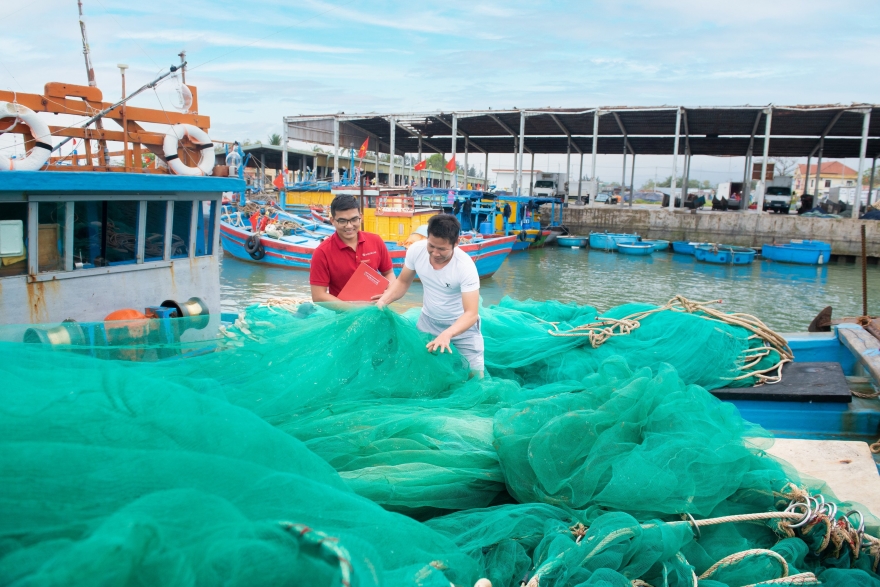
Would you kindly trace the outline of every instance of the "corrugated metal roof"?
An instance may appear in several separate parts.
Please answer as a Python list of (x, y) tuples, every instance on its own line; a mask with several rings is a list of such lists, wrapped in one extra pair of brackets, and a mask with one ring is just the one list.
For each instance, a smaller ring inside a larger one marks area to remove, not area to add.
[[(395, 151), (399, 154), (417, 152), (420, 135), (424, 152), (451, 152), (451, 130), (453, 113), (457, 119), (456, 152), (464, 152), (466, 142), (471, 153), (513, 153), (522, 113), (525, 115), (524, 152), (565, 154), (570, 144), (572, 154), (592, 153), (594, 117), (599, 113), (597, 153), (618, 154), (623, 152), (625, 134), (635, 154), (669, 155), (673, 153), (677, 106), (637, 107), (614, 106), (582, 109), (543, 109), (347, 115), (299, 116), (285, 117), (290, 138), (328, 143), (328, 122), (338, 118), (344, 136), (371, 136), (371, 151), (378, 141), (381, 150), (390, 148), (390, 119), (396, 120)], [(745, 156), (754, 132), (753, 153), (762, 154), (767, 109), (772, 108), (769, 156), (805, 157), (813, 153), (824, 135), (824, 157), (858, 157), (863, 123), (862, 111), (870, 109), (872, 113), (869, 128), (868, 157), (880, 155), (880, 106), (868, 104), (829, 105), (711, 107), (682, 107), (680, 154), (689, 146), (692, 154), (716, 156)], [(349, 147), (340, 140), (340, 146)]]

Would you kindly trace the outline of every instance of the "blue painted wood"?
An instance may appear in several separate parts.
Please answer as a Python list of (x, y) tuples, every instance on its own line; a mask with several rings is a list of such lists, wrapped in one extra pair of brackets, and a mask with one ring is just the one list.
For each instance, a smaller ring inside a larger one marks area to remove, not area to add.
[(0, 192), (20, 193), (45, 195), (58, 194), (65, 195), (106, 193), (111, 194), (128, 194), (212, 192), (216, 193), (241, 191), (245, 189), (245, 181), (235, 178), (206, 177), (114, 172), (100, 173), (94, 172), (40, 171), (3, 172), (0, 184)]

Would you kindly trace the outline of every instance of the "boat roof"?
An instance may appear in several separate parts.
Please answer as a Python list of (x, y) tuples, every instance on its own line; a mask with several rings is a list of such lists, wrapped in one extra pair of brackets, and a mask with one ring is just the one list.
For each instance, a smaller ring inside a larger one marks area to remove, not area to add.
[(208, 177), (116, 172), (100, 173), (88, 171), (79, 172), (55, 171), (11, 171), (2, 173), (0, 184), (0, 194), (60, 194), (64, 195), (93, 194), (199, 193), (241, 192), (246, 188), (244, 181), (236, 178)]

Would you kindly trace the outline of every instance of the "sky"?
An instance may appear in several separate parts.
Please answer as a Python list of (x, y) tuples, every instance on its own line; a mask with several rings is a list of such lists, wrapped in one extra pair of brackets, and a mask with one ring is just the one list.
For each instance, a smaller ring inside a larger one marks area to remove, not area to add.
[[(128, 91), (153, 79), (187, 51), (187, 83), (198, 86), (200, 113), (211, 116), (211, 137), (222, 140), (267, 140), (271, 133), (280, 133), (284, 115), (553, 107), (590, 107), (616, 105), (666, 105), (703, 106), (880, 102), (880, 77), (877, 66), (880, 49), (880, 1), (740, 0), (736, 1), (670, 0), (577, 1), (453, 0), (426, 3), (378, 0), (146, 1), (82, 0), (97, 82), (107, 100), (120, 96), (119, 62), (127, 64)], [(0, 0), (4, 45), (0, 58), (0, 89), (38, 93), (48, 80), (86, 84), (76, 0)], [(742, 176), (742, 159), (694, 157), (691, 177), (717, 182)], [(671, 174), (671, 157), (646, 157), (637, 160), (636, 182)], [(134, 105), (170, 108), (174, 81), (133, 100)], [(599, 157), (599, 178), (617, 179), (621, 174), (621, 155)], [(536, 167), (554, 171), (565, 166), (565, 156), (537, 156)], [(512, 155), (492, 155), (489, 168), (512, 168)], [(9, 137), (0, 137), (0, 148), (8, 145)]]

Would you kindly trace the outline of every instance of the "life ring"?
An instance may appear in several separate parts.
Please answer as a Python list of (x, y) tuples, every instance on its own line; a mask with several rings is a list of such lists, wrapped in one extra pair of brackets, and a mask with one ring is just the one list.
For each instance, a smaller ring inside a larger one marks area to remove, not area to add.
[[(199, 176), (212, 174), (215, 162), (215, 156), (213, 150), (213, 144), (207, 133), (194, 125), (184, 124), (175, 124), (166, 134), (163, 144), (163, 153), (168, 166), (176, 175)], [(179, 140), (187, 136), (201, 152), (200, 160), (197, 167), (189, 167), (180, 160), (177, 153)]]
[(0, 118), (14, 117), (20, 120), (29, 127), (32, 136), (36, 138), (36, 143), (27, 156), (23, 159), (12, 159), (0, 154), (0, 171), (36, 171), (41, 169), (48, 161), (53, 148), (49, 142), (44, 141), (51, 141), (51, 133), (48, 125), (39, 119), (34, 111), (22, 105), (6, 102), (0, 102)]
[(265, 255), (265, 250), (258, 235), (251, 235), (246, 240), (244, 246), (247, 253), (255, 260), (261, 260)]

